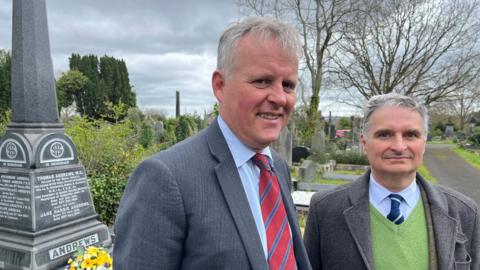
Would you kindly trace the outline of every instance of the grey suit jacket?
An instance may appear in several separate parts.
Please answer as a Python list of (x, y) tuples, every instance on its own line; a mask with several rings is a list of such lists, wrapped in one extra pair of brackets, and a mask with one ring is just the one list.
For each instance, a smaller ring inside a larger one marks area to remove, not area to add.
[[(115, 239), (113, 256), (115, 270), (168, 269), (268, 269), (262, 246), (235, 163), (216, 120), (211, 126), (192, 137), (144, 161), (132, 174), (121, 201), (115, 225)], [(274, 164), (292, 233), (298, 269), (311, 269), (301, 236), (294, 206), (289, 190), (290, 175), (287, 164), (272, 150)]]
[[(374, 269), (373, 265), (370, 226), (369, 201), (368, 191), (370, 171), (351, 184), (339, 187), (334, 190), (323, 193), (317, 193), (312, 198), (304, 238), (306, 247), (313, 269), (336, 270), (334, 269), (352, 270)], [(441, 186), (429, 184), (417, 173), (417, 182), (425, 192), (430, 209), (437, 254), (437, 264), (438, 270), (469, 269), (476, 270), (480, 269), (480, 225), (478, 207), (473, 200), (453, 190)]]

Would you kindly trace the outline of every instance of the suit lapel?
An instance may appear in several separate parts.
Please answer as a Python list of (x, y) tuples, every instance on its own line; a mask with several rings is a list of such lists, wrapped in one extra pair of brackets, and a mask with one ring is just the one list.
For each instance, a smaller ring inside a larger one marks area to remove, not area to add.
[(219, 162), (215, 168), (215, 172), (229, 210), (238, 231), (251, 265), (251, 269), (268, 269), (262, 245), (258, 235), (254, 219), (251, 213), (249, 204), (234, 161), (218, 125), (216, 119), (209, 128), (207, 135), (207, 140), (212, 154)]
[(295, 253), (296, 262), (300, 270), (301, 269), (309, 269), (310, 267), (307, 263), (306, 265), (307, 258), (304, 258), (306, 251), (304, 247), (299, 225), (297, 219), (296, 210), (291, 196), (290, 189), (288, 186), (288, 171), (284, 172), (278, 169), (283, 167), (281, 163), (280, 165), (279, 157), (272, 153), (274, 160), (274, 164), (275, 172), (277, 176), (280, 188), (281, 193), (285, 208), (289, 224), (291, 228), (293, 245)]
[(417, 173), (417, 182), (424, 188), (430, 208), (433, 226), (437, 256), (437, 264), (439, 270), (445, 270), (450, 269), (449, 266), (453, 265), (455, 245), (457, 234), (457, 221), (448, 215), (447, 203), (444, 197), (433, 187), (429, 184)]
[(343, 212), (346, 223), (353, 238), (356, 246), (360, 254), (367, 269), (373, 269), (373, 256), (371, 239), (370, 222), (369, 203), (368, 186), (370, 171), (368, 172), (352, 184), (351, 191), (349, 195), (351, 206)]

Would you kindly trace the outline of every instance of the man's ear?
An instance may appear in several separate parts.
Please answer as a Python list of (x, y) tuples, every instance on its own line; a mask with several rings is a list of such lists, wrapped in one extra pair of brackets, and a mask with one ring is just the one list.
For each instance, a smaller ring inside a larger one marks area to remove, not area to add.
[(222, 103), (223, 99), (223, 94), (225, 84), (225, 80), (224, 75), (220, 70), (215, 70), (212, 75), (212, 88), (215, 96), (219, 104)]
[(363, 133), (360, 135), (360, 143), (361, 141), (363, 151), (365, 152), (366, 139)]

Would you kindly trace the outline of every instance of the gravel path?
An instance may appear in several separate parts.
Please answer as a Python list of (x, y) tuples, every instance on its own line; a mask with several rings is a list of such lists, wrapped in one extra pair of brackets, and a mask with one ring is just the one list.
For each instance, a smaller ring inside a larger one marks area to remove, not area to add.
[(470, 165), (449, 149), (453, 145), (429, 144), (428, 143), (424, 157), (424, 164), (431, 172), (433, 176), (437, 178), (440, 184), (450, 187), (472, 198), (480, 205), (480, 170)]

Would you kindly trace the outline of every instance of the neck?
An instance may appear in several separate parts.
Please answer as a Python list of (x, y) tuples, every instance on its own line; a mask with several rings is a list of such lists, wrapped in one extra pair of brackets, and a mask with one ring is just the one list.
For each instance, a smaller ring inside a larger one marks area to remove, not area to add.
[(415, 180), (416, 172), (405, 174), (391, 174), (393, 173), (383, 174), (372, 170), (372, 172), (373, 176), (378, 183), (387, 189), (392, 192), (399, 192), (405, 189), (406, 188)]

